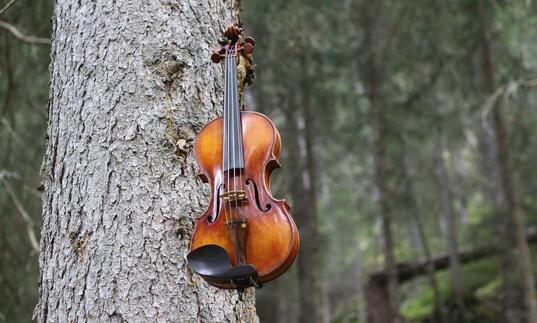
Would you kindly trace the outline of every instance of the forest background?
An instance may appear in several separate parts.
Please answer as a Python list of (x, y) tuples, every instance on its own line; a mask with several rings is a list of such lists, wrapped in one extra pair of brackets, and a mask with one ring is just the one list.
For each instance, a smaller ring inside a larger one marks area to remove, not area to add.
[[(247, 108), (267, 113), (281, 131), (283, 143), (282, 169), (273, 177), (275, 196), (289, 199), (303, 240), (298, 261), (287, 275), (257, 291), (257, 310), (262, 322), (364, 322), (386, 306), (401, 319), (419, 322), (530, 322), (535, 293), (537, 218), (537, 149), (537, 4), (532, 1), (417, 0), (413, 1), (243, 1), (242, 21), (248, 34), (255, 37), (256, 82), (246, 93)], [(0, 322), (29, 322), (37, 299), (38, 261), (41, 215), (40, 172), (44, 151), (48, 90), (52, 1), (0, 0)]]

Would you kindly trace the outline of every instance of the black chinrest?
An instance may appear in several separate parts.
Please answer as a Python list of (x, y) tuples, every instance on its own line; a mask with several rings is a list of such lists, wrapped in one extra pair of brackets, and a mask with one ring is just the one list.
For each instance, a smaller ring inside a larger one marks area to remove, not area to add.
[(218, 284), (230, 285), (236, 288), (244, 288), (256, 285), (258, 274), (255, 268), (251, 265), (246, 264), (234, 267), (231, 264), (229, 256), (225, 249), (216, 245), (205, 245), (190, 252), (187, 256), (188, 265), (193, 271), (207, 279)]

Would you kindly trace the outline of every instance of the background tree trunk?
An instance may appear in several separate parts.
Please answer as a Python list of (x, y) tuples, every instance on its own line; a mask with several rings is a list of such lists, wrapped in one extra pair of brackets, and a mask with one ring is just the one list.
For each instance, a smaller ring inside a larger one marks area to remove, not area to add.
[(422, 215), (420, 202), (414, 186), (414, 178), (406, 150), (405, 144), (403, 141), (402, 146), (403, 150), (402, 163), (403, 184), (406, 192), (409, 205), (411, 222), (418, 234), (418, 237), (427, 267), (427, 277), (434, 296), (434, 303), (435, 309), (433, 315), (437, 323), (445, 323), (445, 318), (442, 307), (442, 300), (436, 277), (429, 244), (426, 236), (422, 218)]
[(309, 94), (311, 90), (308, 75), (308, 69), (315, 64), (309, 62), (306, 50), (307, 39), (304, 38), (306, 34), (303, 25), (306, 19), (303, 11), (296, 12), (300, 20), (300, 34), (294, 54), (302, 74), (295, 76), (296, 93), (291, 92), (286, 95), (294, 98), (292, 106), (286, 106), (285, 111), (287, 126), (287, 136), (289, 157), (287, 167), (291, 171), (289, 188), (292, 198), (292, 213), (299, 229), (301, 242), (300, 251), (297, 257), (299, 302), (298, 321), (306, 323), (313, 322), (329, 322), (328, 313), (325, 300), (326, 291), (323, 289), (322, 282), (321, 240), (318, 225), (318, 207), (316, 187), (316, 156), (314, 150), (314, 136), (313, 132), (316, 128), (311, 110), (314, 106), (310, 103)]
[[(502, 112), (501, 100), (499, 100), (492, 106), (492, 123), (496, 140), (497, 158), (502, 189), (510, 219), (506, 221), (508, 229), (512, 223), (512, 230), (502, 230), (507, 233), (506, 242), (512, 241), (517, 250), (517, 256), (520, 276), (520, 280), (524, 294), (524, 303), (526, 310), (526, 319), (528, 323), (537, 323), (537, 296), (532, 268), (532, 260), (526, 237), (526, 230), (525, 217), (522, 211), (519, 194), (515, 182), (508, 145), (507, 131)], [(481, 62), (482, 74), (484, 78), (485, 89), (490, 96), (495, 90), (495, 75), (488, 35), (488, 24), (485, 9), (482, 3), (478, 1), (477, 5), (478, 25), (478, 38), (482, 57)]]
[[(318, 209), (316, 176), (317, 177), (316, 156), (314, 152), (314, 137), (313, 132), (315, 128), (313, 124), (313, 119), (309, 104), (304, 104), (302, 107), (304, 122), (304, 140), (306, 156), (306, 165), (308, 182), (309, 186), (307, 187), (309, 216), (303, 220), (304, 227), (307, 232), (306, 236), (308, 239), (305, 245), (309, 250), (308, 259), (303, 265), (303, 271), (308, 271), (310, 277), (309, 282), (302, 283), (312, 284), (311, 288), (312, 294), (303, 294), (302, 299), (309, 298), (313, 300), (309, 306), (313, 308), (302, 309), (305, 318), (311, 314), (304, 314), (308, 311), (313, 310), (314, 322), (330, 322), (328, 307), (326, 303), (326, 291), (323, 287), (322, 276), (321, 248), (322, 244), (318, 224)], [(303, 322), (313, 322), (304, 318)]]
[[(385, 151), (385, 122), (380, 99), (378, 78), (377, 71), (372, 63), (370, 74), (366, 77), (370, 78), (368, 85), (371, 91), (369, 95), (371, 110), (372, 125), (374, 132), (374, 153), (375, 175), (375, 185), (378, 191), (378, 201), (381, 219), (382, 219), (382, 234), (384, 246), (385, 269), (388, 274), (388, 280), (387, 284), (390, 308), (389, 322), (399, 322), (399, 288), (397, 278), (397, 272), (393, 237), (391, 208), (389, 204), (390, 200), (387, 184), (387, 165)], [(374, 322), (385, 322), (380, 320)]]
[(300, 231), (301, 241), (301, 250), (297, 258), (298, 272), (298, 284), (300, 297), (299, 322), (323, 322), (322, 292), (320, 278), (319, 239), (318, 235), (316, 201), (311, 200), (314, 196), (312, 182), (306, 183), (305, 181), (310, 179), (311, 173), (311, 163), (306, 160), (313, 157), (309, 156), (308, 145), (305, 138), (306, 134), (301, 132), (299, 128), (300, 117), (304, 117), (303, 111), (300, 107), (297, 111), (286, 111), (288, 123), (288, 136), (289, 154), (288, 163), (296, 170), (291, 174), (290, 187), (290, 192), (293, 200), (292, 211)]
[[(370, 2), (362, 9), (359, 25), (363, 31), (362, 46), (365, 50), (359, 63), (359, 72), (369, 104), (370, 122), (373, 134), (374, 181), (378, 196), (378, 209), (382, 224), (382, 234), (384, 253), (384, 266), (387, 273), (387, 292), (390, 311), (379, 316), (384, 309), (371, 311), (376, 301), (368, 298), (368, 291), (370, 286), (366, 286), (366, 296), (368, 304), (368, 322), (384, 322), (397, 323), (401, 321), (399, 310), (400, 299), (393, 237), (392, 218), (390, 203), (390, 192), (388, 188), (388, 174), (386, 152), (386, 140), (387, 126), (384, 114), (385, 107), (382, 98), (382, 87), (384, 79), (383, 62), (379, 60), (382, 56), (384, 44), (380, 40), (380, 26), (382, 22), (378, 19), (383, 15), (384, 6), (382, 2)], [(377, 293), (379, 297), (384, 293)]]
[(236, 292), (212, 288), (188, 270), (185, 263), (194, 219), (205, 209), (208, 200), (207, 189), (196, 177), (197, 169), (190, 151), (195, 134), (206, 122), (214, 118), (222, 107), (223, 80), (221, 67), (210, 62), (209, 57), (225, 25), (238, 19), (238, 2), (197, 1), (193, 2), (123, 1), (74, 2), (58, 0), (55, 7), (47, 136), (48, 140), (43, 169), (43, 222), (40, 261), (39, 302), (35, 310), (35, 318), (40, 322), (196, 322), (249, 322), (257, 320), (254, 304), (254, 292), (250, 289), (240, 295)]
[(450, 189), (449, 177), (447, 171), (444, 158), (444, 144), (443, 139), (438, 131), (434, 131), (433, 138), (436, 180), (440, 198), (441, 209), (442, 217), (445, 222), (447, 232), (448, 248), (448, 253), (450, 256), (450, 273), (451, 281), (456, 303), (460, 311), (464, 311), (464, 305), (463, 300), (464, 294), (463, 275), (459, 257), (458, 256), (458, 246), (456, 232), (456, 222), (454, 213), (452, 195)]

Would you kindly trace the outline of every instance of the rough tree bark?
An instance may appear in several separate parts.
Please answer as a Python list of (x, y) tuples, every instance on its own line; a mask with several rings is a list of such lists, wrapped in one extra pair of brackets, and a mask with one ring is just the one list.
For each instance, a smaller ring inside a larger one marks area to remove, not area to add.
[(188, 270), (185, 264), (194, 218), (203, 211), (208, 200), (207, 189), (196, 177), (197, 170), (190, 149), (195, 134), (203, 124), (215, 117), (222, 107), (223, 80), (221, 67), (210, 62), (209, 55), (226, 24), (238, 19), (238, 2), (218, 1), (113, 1), (77, 2), (57, 0), (54, 12), (50, 93), (46, 153), (43, 166), (43, 222), (40, 261), (39, 301), (34, 314), (38, 322), (247, 322), (256, 321), (253, 289), (241, 294), (211, 287)]
[[(496, 158), (498, 163), (498, 172), (500, 177), (503, 196), (507, 205), (505, 217), (511, 218), (505, 221), (507, 229), (512, 225), (512, 230), (503, 230), (505, 234), (504, 238), (508, 246), (512, 245), (516, 248), (521, 285), (524, 292), (524, 303), (526, 311), (526, 322), (531, 323), (537, 323), (537, 296), (532, 268), (532, 262), (525, 231), (525, 218), (520, 203), (520, 198), (514, 178), (514, 172), (512, 168), (508, 144), (507, 131), (502, 112), (501, 100), (497, 100), (492, 109), (492, 126), (495, 137)], [(481, 56), (481, 68), (484, 79), (484, 88), (489, 94), (494, 92), (496, 86), (494, 69), (488, 34), (488, 24), (485, 9), (481, 2), (476, 2), (476, 8), (478, 19), (478, 38)], [(509, 276), (507, 284), (511, 284)], [(506, 257), (511, 257), (507, 253)]]

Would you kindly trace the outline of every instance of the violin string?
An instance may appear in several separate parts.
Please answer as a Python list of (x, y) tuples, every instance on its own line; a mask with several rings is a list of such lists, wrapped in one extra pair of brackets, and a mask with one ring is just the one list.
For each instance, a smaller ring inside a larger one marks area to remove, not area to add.
[[(227, 110), (227, 90), (228, 86), (227, 73), (227, 60), (224, 60), (224, 89), (225, 87), (224, 96), (224, 105), (223, 118), (224, 128), (223, 137), (222, 160), (222, 166), (224, 171), (222, 175), (223, 175), (224, 189), (224, 193), (228, 190), (225, 172), (226, 159), (227, 141), (227, 123), (226, 118)], [(224, 199), (222, 196), (222, 202), (224, 207), (225, 219), (227, 223), (228, 218), (226, 204)]]
[[(225, 191), (229, 193), (229, 186), (230, 182), (229, 175), (229, 170), (226, 171), (226, 168), (229, 164), (228, 156), (229, 158), (229, 138), (230, 140), (229, 131), (229, 127), (230, 95), (229, 88), (230, 90), (230, 82), (229, 78), (230, 76), (228, 55), (226, 49), (225, 70), (225, 83), (226, 91), (225, 91), (224, 118), (224, 170), (223, 174), (225, 182)], [(229, 223), (229, 218), (231, 211), (231, 207), (224, 199), (223, 203), (224, 203), (225, 216), (226, 224)]]
[[(227, 175), (228, 177), (228, 185), (230, 193), (235, 191), (234, 178), (234, 172), (233, 168), (234, 164), (234, 142), (233, 135), (234, 131), (233, 122), (233, 104), (232, 99), (233, 78), (232, 80), (233, 73), (231, 51), (229, 48), (227, 57), (228, 63), (228, 85), (229, 83), (228, 92), (228, 156), (229, 158), (227, 167), (228, 167)], [(231, 226), (233, 226), (234, 219), (233, 212), (234, 212), (233, 205), (230, 199), (228, 204), (229, 208), (229, 221)], [(229, 197), (232, 198), (233, 194)], [(234, 229), (230, 226), (231, 230)]]
[[(231, 101), (232, 119), (232, 125), (231, 123), (232, 131), (232, 158), (233, 180), (232, 178), (233, 186), (233, 191), (236, 192), (236, 160), (235, 149), (237, 137), (236, 134), (236, 126), (237, 128), (235, 116), (236, 112), (235, 100), (234, 95), (236, 85), (235, 84), (236, 65), (235, 58), (235, 54), (234, 47), (231, 47), (230, 59), (231, 61), (231, 97), (232, 103)], [(235, 210), (238, 206), (237, 201), (235, 197)], [(234, 219), (231, 220), (234, 221)]]
[[(241, 118), (240, 105), (238, 96), (238, 92), (237, 73), (233, 73), (233, 92), (234, 96), (233, 97), (234, 103), (236, 107), (236, 113), (237, 113), (235, 121), (237, 122), (237, 130), (238, 152), (239, 162), (244, 162), (243, 161), (242, 150), (243, 149), (242, 136), (242, 125)], [(243, 192), (242, 172), (239, 168), (239, 189)], [(238, 52), (238, 42), (235, 47), (234, 64), (236, 64), (239, 53)], [(243, 216), (242, 212), (239, 212), (242, 221)]]

